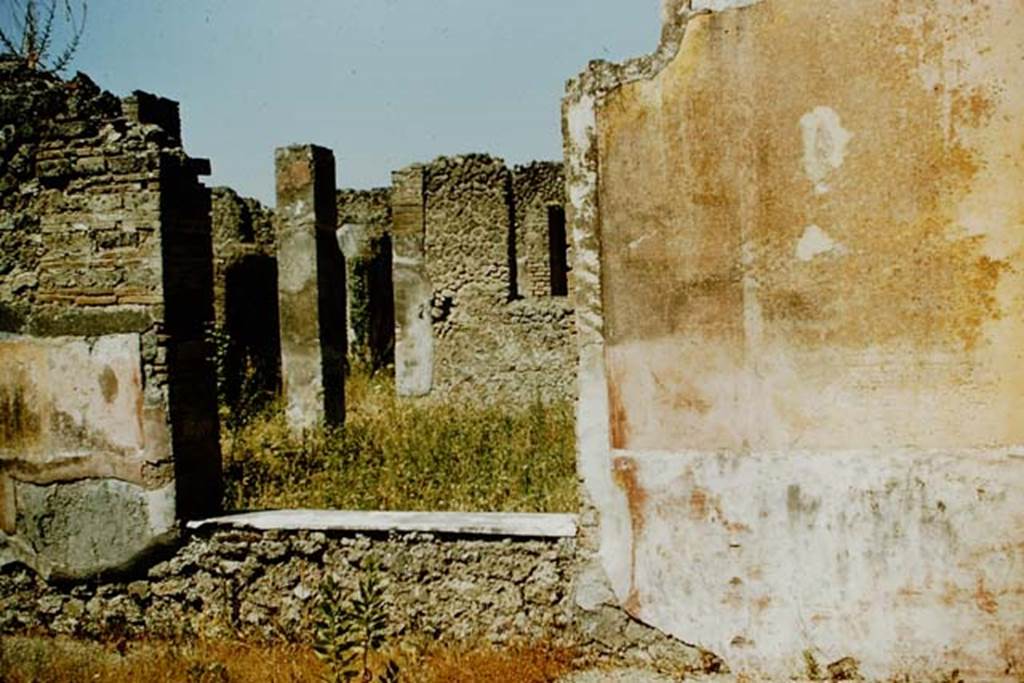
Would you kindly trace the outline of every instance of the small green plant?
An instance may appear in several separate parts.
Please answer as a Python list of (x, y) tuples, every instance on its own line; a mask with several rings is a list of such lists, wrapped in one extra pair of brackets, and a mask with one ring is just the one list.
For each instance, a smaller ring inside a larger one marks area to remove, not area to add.
[(317, 655), (330, 668), (330, 676), (325, 680), (335, 683), (354, 681), (388, 683), (397, 683), (400, 669), (394, 660), (388, 659), (383, 672), (376, 679), (371, 668), (371, 656), (377, 654), (386, 643), (387, 617), (383, 591), (375, 570), (371, 568), (367, 575), (360, 580), (356, 596), (349, 602), (344, 602), (341, 589), (333, 578), (328, 577), (321, 588), (316, 625), (314, 648)]
[(236, 441), (235, 436), (251, 421), (260, 415), (277, 397), (275, 391), (271, 389), (273, 371), (249, 350), (240, 346), (223, 327), (210, 322), (205, 329), (204, 333), (217, 384), (217, 394), (222, 427), (233, 437), (232, 442)]

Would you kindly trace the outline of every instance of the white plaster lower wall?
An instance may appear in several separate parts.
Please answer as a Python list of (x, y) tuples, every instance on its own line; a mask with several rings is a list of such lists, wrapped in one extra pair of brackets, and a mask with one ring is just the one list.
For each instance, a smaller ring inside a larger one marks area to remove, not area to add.
[(805, 673), (804, 651), (825, 664), (852, 655), (869, 678), (906, 673), (915, 676), (957, 669), (976, 680), (993, 680), (1017, 667), (1024, 652), (1024, 549), (1019, 542), (1024, 523), (1024, 449), (1007, 451), (946, 453), (932, 452), (753, 453), (729, 455), (710, 453), (634, 454), (614, 452), (611, 465), (622, 485), (618, 501), (603, 501), (614, 509), (629, 508), (632, 525), (608, 525), (603, 545), (604, 564), (619, 600), (642, 621), (722, 655), (734, 672), (750, 671), (780, 677)]

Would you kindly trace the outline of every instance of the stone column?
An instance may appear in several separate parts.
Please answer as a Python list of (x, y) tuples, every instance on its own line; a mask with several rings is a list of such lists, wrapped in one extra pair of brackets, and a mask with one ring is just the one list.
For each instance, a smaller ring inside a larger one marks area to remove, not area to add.
[(276, 224), (281, 336), (282, 383), (288, 422), (295, 431), (310, 428), (322, 420), (328, 424), (341, 424), (344, 419), (344, 367), (346, 351), (344, 259), (336, 240), (335, 161), (331, 150), (311, 145), (303, 145), (277, 149), (276, 156), (277, 207), (275, 217)]
[(392, 208), (393, 214), (393, 266), (395, 313), (395, 376), (397, 393), (401, 396), (424, 396), (432, 390), (434, 343), (431, 313), (432, 286), (426, 270), (425, 257), (425, 215), (424, 172), (421, 166), (415, 165), (393, 173)]

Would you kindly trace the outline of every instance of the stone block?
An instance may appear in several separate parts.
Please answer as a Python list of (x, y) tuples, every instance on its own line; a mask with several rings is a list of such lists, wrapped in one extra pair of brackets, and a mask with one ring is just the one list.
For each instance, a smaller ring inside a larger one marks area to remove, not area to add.
[(43, 486), (17, 482), (14, 488), (19, 512), (16, 524), (17, 537), (32, 549), (27, 560), (50, 578), (82, 579), (101, 573), (128, 569), (141, 556), (173, 540), (176, 528), (173, 485), (152, 491), (129, 483), (115, 480), (88, 480), (77, 482), (52, 484)]
[(84, 157), (76, 160), (73, 167), (76, 174), (89, 175), (101, 174), (105, 172), (107, 168), (107, 162), (102, 156), (95, 156), (93, 157)]

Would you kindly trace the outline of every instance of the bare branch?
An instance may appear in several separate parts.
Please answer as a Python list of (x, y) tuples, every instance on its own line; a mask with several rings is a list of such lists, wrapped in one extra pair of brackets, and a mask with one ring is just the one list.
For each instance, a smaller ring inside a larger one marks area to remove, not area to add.
[(57, 2), (51, 2), (47, 12), (46, 19), (43, 24), (43, 29), (39, 38), (37, 51), (42, 55), (48, 53), (52, 41), (54, 21), (56, 14), (57, 6)]
[(12, 54), (17, 54), (18, 51), (14, 45), (2, 30), (0, 30), (0, 45), (3, 45), (4, 50)]
[(23, 35), (25, 28), (24, 21), (26, 10), (23, 0), (13, 0), (10, 4), (10, 12), (13, 29), (12, 35)]
[(74, 22), (70, 6), (70, 0), (65, 0), (69, 25), (71, 25), (73, 30), (72, 36), (65, 50), (56, 58), (51, 66), (51, 70), (55, 72), (62, 71), (70, 62), (74, 55), (77, 51), (84, 28), (87, 15), (87, 5), (83, 0), (81, 21), (77, 26)]
[[(55, 72), (63, 70), (70, 62), (78, 50), (85, 27), (87, 14), (87, 0), (81, 0), (81, 12), (77, 11), (79, 0), (7, 0), (11, 28), (7, 30), (0, 28), (0, 47), (24, 59), (30, 68)], [(68, 28), (66, 42), (59, 54), (53, 54), (54, 42), (58, 34), (57, 28), (60, 23), (66, 24)]]

